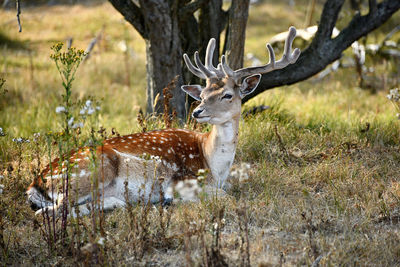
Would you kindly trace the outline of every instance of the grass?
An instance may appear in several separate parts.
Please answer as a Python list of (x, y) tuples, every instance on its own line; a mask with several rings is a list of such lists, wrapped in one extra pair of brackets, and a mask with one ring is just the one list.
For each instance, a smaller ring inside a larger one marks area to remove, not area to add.
[[(250, 163), (249, 179), (232, 177), (227, 196), (216, 200), (205, 200), (198, 203), (180, 203), (166, 210), (158, 207), (135, 205), (106, 214), (102, 233), (93, 233), (91, 217), (85, 217), (77, 224), (81, 234), (79, 242), (74, 239), (68, 241), (69, 246), (50, 251), (43, 236), (43, 223), (41, 218), (36, 218), (25, 201), (24, 191), (30, 182), (37, 162), (35, 142), (18, 144), (11, 140), (18, 137), (32, 138), (34, 132), (58, 131), (62, 126), (60, 118), (54, 110), (62, 101), (62, 88), (57, 71), (50, 59), (50, 46), (69, 37), (74, 37), (74, 47), (85, 48), (93, 37), (102, 31), (102, 39), (96, 46), (90, 59), (79, 67), (72, 90), (72, 99), (85, 101), (89, 96), (102, 101), (99, 124), (106, 128), (108, 135), (114, 127), (122, 134), (140, 131), (141, 127), (136, 120), (137, 114), (145, 101), (145, 59), (144, 42), (138, 35), (107, 2), (96, 2), (92, 5), (40, 7), (25, 9), (22, 14), (23, 32), (18, 35), (14, 11), (0, 11), (0, 15), (9, 26), (1, 29), (0, 68), (7, 92), (0, 91), (0, 125), (7, 136), (0, 137), (0, 183), (5, 187), (0, 199), (0, 236), (1, 262), (6, 265), (71, 265), (75, 264), (124, 265), (211, 265), (224, 262), (232, 266), (241, 264), (246, 267), (249, 258), (251, 266), (310, 265), (318, 259), (321, 265), (350, 265), (389, 266), (398, 265), (400, 261), (399, 228), (400, 218), (399, 137), (400, 123), (395, 116), (396, 110), (386, 98), (389, 89), (398, 86), (396, 75), (399, 62), (367, 59), (367, 65), (376, 67), (375, 73), (368, 75), (378, 86), (375, 93), (358, 87), (357, 74), (354, 69), (342, 69), (321, 80), (313, 79), (290, 86), (268, 91), (246, 103), (244, 110), (260, 104), (269, 105), (269, 110), (241, 120), (240, 139), (235, 162), (239, 169), (242, 162)], [(303, 26), (305, 20), (306, 2), (296, 1), (296, 7), (288, 7), (284, 1), (263, 3), (251, 9), (245, 49), (263, 60), (266, 56), (264, 42), (275, 33), (286, 30), (289, 25)], [(396, 14), (387, 24), (369, 36), (367, 41), (380, 40), (392, 27), (400, 15)], [(49, 161), (45, 142), (40, 142), (39, 147), (41, 168)], [(125, 53), (119, 48), (122, 40), (129, 46), (129, 80), (126, 76)], [(77, 229), (68, 227), (70, 238)], [(161, 124), (153, 121), (150, 128)]]

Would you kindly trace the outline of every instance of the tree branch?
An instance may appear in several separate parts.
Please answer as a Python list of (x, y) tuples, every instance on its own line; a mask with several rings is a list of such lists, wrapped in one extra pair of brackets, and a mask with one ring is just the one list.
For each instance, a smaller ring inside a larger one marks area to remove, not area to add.
[(318, 27), (318, 30), (312, 43), (310, 46), (313, 45), (319, 47), (325, 44), (325, 42), (331, 40), (332, 31), (335, 26), (340, 11), (343, 5), (344, 0), (333, 1), (331, 0), (327, 0), (323, 8), (323, 9)]
[(148, 36), (148, 32), (146, 30), (144, 21), (144, 17), (141, 11), (140, 7), (137, 6), (133, 1), (129, 0), (109, 0), (109, 2), (113, 5), (115, 9), (119, 11), (124, 17), (139, 33), (146, 40)]
[(181, 18), (179, 19), (183, 21), (187, 16), (191, 15), (199, 9), (210, 0), (196, 0), (198, 1), (191, 2), (180, 8), (179, 14)]
[(227, 59), (229, 63), (231, 68), (236, 69), (242, 68), (243, 64), (245, 36), (246, 27), (248, 16), (249, 5), (250, 1), (248, 0), (232, 0), (229, 15), (229, 25), (227, 31), (226, 49)]
[(16, 5), (17, 13), (16, 17), (17, 15), (17, 20), (19, 28), (19, 32), (22, 32), (22, 28), (20, 18), (21, 11), (20, 8), (20, 0), (16, 0)]
[[(327, 0), (322, 13), (317, 34), (310, 45), (301, 55), (295, 64), (290, 65), (284, 69), (274, 71), (263, 75), (260, 83), (255, 92), (243, 100), (244, 103), (251, 98), (269, 89), (280, 86), (293, 84), (306, 79), (321, 71), (329, 64), (341, 57), (342, 52), (350, 46), (353, 42), (366, 35), (387, 21), (394, 13), (400, 9), (400, 1), (385, 0), (377, 5), (376, 8), (372, 8), (368, 14), (363, 16), (355, 15), (348, 25), (340, 33), (336, 38), (331, 39), (331, 33), (337, 19), (337, 17), (344, 0), (337, 1), (333, 0)], [(335, 17), (326, 17), (330, 14)], [(326, 9), (333, 9), (331, 11)]]

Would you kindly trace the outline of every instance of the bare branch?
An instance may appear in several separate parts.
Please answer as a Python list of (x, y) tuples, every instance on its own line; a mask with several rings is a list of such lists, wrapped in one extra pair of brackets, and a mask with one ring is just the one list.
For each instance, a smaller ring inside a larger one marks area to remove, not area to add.
[(368, 1), (369, 5), (369, 13), (373, 13), (376, 12), (377, 6), (377, 4), (376, 0), (370, 0)]
[(144, 18), (140, 8), (134, 2), (130, 0), (109, 0), (109, 2), (113, 5), (115, 9), (119, 11), (124, 17), (139, 33), (146, 40), (148, 36), (148, 32), (147, 32), (145, 27)]
[(321, 46), (331, 39), (333, 29), (335, 26), (340, 11), (345, 0), (327, 0), (325, 4), (323, 9), (318, 27), (318, 30), (312, 43), (312, 45)]
[(244, 98), (243, 101), (245, 102), (251, 98), (269, 89), (280, 86), (292, 84), (304, 80), (321, 71), (329, 64), (340, 58), (344, 50), (361, 37), (366, 35), (387, 21), (394, 13), (400, 9), (400, 1), (384, 0), (376, 6), (376, 11), (363, 16), (359, 15), (354, 16), (348, 25), (340, 33), (336, 38), (331, 39), (331, 34), (344, 0), (337, 1), (335, 0), (327, 0), (324, 6), (319, 25), (318, 33), (310, 45), (301, 55), (295, 64), (290, 65), (284, 69), (274, 71), (264, 75), (259, 85), (253, 94)]
[(20, 7), (20, 0), (16, 0), (16, 5), (17, 13), (16, 17), (17, 15), (17, 20), (19, 28), (19, 32), (22, 32), (22, 28), (20, 20), (20, 16), (21, 12)]
[(102, 37), (104, 29), (104, 27), (91, 41), (85, 51), (86, 55), (87, 54), (85, 58), (84, 57), (83, 62), (85, 62), (90, 58), (91, 54), (91, 52), (96, 44)]
[(180, 14), (180, 19), (183, 20), (188, 16), (191, 15), (199, 9), (210, 0), (196, 0), (198, 1), (191, 2), (182, 7), (180, 7), (179, 16)]

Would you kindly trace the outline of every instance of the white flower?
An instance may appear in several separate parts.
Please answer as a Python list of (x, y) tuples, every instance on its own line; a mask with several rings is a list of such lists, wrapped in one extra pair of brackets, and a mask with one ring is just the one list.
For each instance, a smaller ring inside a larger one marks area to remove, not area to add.
[(68, 126), (70, 126), (71, 127), (74, 121), (74, 117), (71, 117), (68, 122)]
[(85, 102), (85, 106), (80, 110), (80, 115), (85, 115), (85, 114), (89, 115), (93, 114), (96, 110), (100, 110), (100, 108), (98, 105), (96, 108), (92, 107), (92, 101), (90, 100), (88, 100)]
[(20, 137), (18, 138), (13, 138), (12, 141), (18, 144), (24, 143), (28, 143), (30, 142), (29, 139), (25, 139), (25, 138)]
[(396, 102), (400, 100), (400, 93), (398, 88), (394, 88), (393, 90), (392, 88), (387, 96), (388, 99)]
[(75, 123), (72, 127), (72, 129), (75, 129), (79, 127), (79, 128), (83, 128), (84, 124), (81, 122), (77, 123)]
[(66, 108), (62, 106), (58, 106), (57, 108), (56, 106), (56, 113), (65, 113), (66, 112)]
[(97, 244), (101, 245), (102, 247), (104, 244), (105, 238), (104, 237), (100, 237), (98, 241), (97, 240)]
[(197, 180), (193, 179), (189, 179), (191, 180), (180, 181), (176, 184), (175, 189), (179, 194), (183, 201), (193, 201), (197, 200), (197, 197), (200, 192), (201, 189), (198, 184)]
[(0, 194), (2, 194), (3, 193), (4, 185), (0, 184)]
[(127, 50), (127, 45), (125, 41), (123, 40), (121, 41), (117, 44), (117, 45), (119, 49), (123, 52), (126, 52)]
[(5, 136), (5, 133), (4, 133), (2, 128), (0, 126), (0, 136)]
[(214, 223), (213, 227), (215, 231), (216, 230), (218, 229), (218, 223)]
[(88, 115), (90, 115), (94, 113), (95, 111), (95, 109), (91, 107), (88, 107), (87, 112)]

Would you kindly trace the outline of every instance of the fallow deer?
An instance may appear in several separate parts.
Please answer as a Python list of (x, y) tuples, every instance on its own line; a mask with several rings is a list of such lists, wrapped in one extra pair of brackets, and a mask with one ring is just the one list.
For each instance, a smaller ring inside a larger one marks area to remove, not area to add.
[[(39, 209), (35, 214), (39, 214), (48, 209), (58, 209), (64, 203), (63, 194), (60, 194), (57, 187), (52, 189), (52, 185), (59, 185), (68, 173), (72, 191), (78, 193), (77, 204), (82, 214), (89, 213), (86, 203), (91, 200), (91, 179), (95, 175), (100, 182), (99, 186), (104, 203), (105, 210), (126, 205), (126, 188), (129, 192), (128, 201), (137, 202), (141, 195), (146, 199), (155, 203), (160, 201), (160, 189), (164, 192), (171, 192), (170, 188), (179, 181), (190, 177), (194, 178), (199, 169), (210, 169), (208, 184), (216, 188), (222, 188), (228, 176), (234, 158), (238, 140), (238, 131), (241, 112), (241, 99), (255, 90), (261, 78), (261, 74), (285, 67), (298, 59), (301, 51), (297, 48), (292, 52), (292, 43), (296, 35), (296, 29), (291, 26), (285, 45), (283, 56), (279, 61), (275, 61), (275, 56), (272, 48), (268, 43), (270, 62), (263, 66), (238, 69), (234, 71), (228, 65), (224, 54), (217, 68), (213, 66), (212, 62), (216, 39), (210, 39), (206, 52), (205, 65), (200, 61), (198, 51), (193, 55), (196, 66), (192, 64), (188, 56), (184, 53), (184, 60), (189, 70), (198, 77), (206, 80), (206, 86), (194, 85), (184, 85), (181, 89), (200, 102), (191, 115), (200, 123), (206, 122), (213, 125), (211, 132), (202, 133), (179, 129), (169, 129), (146, 132), (111, 138), (104, 141), (103, 146), (97, 148), (98, 171), (93, 175), (90, 167), (89, 148), (82, 148), (72, 152), (69, 161), (69, 166), (73, 166), (72, 170), (67, 171), (68, 166), (60, 163), (58, 159), (52, 162), (36, 177), (27, 190), (27, 195), (31, 205)], [(173, 198), (172, 194), (168, 194), (164, 196), (166, 202), (170, 202)]]

